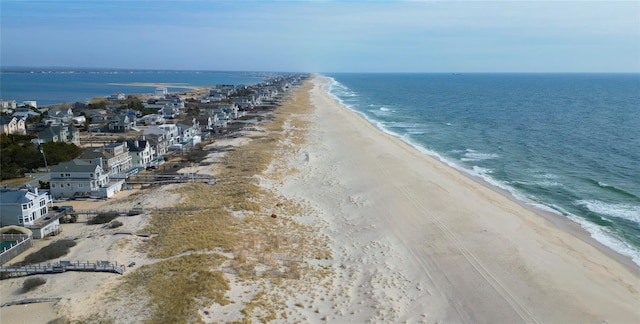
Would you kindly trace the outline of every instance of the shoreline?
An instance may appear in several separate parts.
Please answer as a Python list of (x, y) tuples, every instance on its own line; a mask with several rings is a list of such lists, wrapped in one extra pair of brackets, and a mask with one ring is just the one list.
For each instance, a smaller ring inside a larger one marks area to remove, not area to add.
[(186, 89), (193, 91), (200, 91), (206, 88), (211, 88), (211, 86), (194, 86), (186, 84), (166, 83), (149, 83), (133, 82), (131, 83), (107, 83), (110, 85), (126, 86), (143, 87), (163, 87), (167, 88)]
[[(319, 143), (331, 143), (326, 163), (335, 163), (333, 170), (325, 171), (333, 174), (348, 200), (340, 206), (331, 206), (331, 202), (317, 201), (334, 209), (330, 214), (344, 215), (337, 222), (348, 228), (350, 223), (375, 225), (368, 236), (400, 241), (390, 245), (390, 251), (406, 255), (403, 259), (416, 267), (402, 266), (402, 273), (414, 273), (414, 280), (422, 282), (443, 297), (432, 302), (443, 307), (424, 306), (440, 320), (451, 321), (535, 322), (537, 317), (543, 321), (591, 321), (603, 316), (604, 320), (637, 319), (633, 309), (638, 302), (638, 267), (623, 256), (591, 238), (579, 224), (552, 214), (545, 214), (478, 178), (474, 178), (419, 150), (398, 138), (381, 130), (354, 111), (341, 104), (327, 92), (328, 78), (315, 75), (315, 107), (326, 112), (315, 112), (316, 124), (327, 125), (323, 130), (315, 130)], [(609, 289), (612, 295), (627, 294), (617, 306), (599, 296)], [(572, 296), (569, 301), (555, 296), (560, 295)], [(313, 200), (320, 191), (306, 197)], [(610, 282), (610, 278), (617, 278), (618, 283)], [(366, 222), (355, 220), (366, 216)], [(343, 235), (336, 229), (334, 235)]]
[[(640, 264), (635, 261), (633, 257), (618, 251), (595, 238), (591, 232), (582, 226), (580, 222), (572, 219), (570, 217), (580, 219), (580, 216), (573, 215), (567, 212), (556, 210), (555, 206), (539, 203), (524, 197), (519, 198), (512, 188), (504, 188), (477, 174), (453, 161), (446, 158), (439, 153), (423, 146), (417, 143), (407, 141), (400, 135), (388, 130), (382, 128), (376, 124), (376, 121), (371, 119), (363, 113), (353, 109), (343, 104), (340, 99), (328, 91), (328, 89), (324, 89), (328, 94), (332, 98), (340, 105), (357, 115), (377, 130), (402, 142), (419, 153), (429, 157), (458, 172), (462, 175), (510, 199), (521, 206), (534, 212), (587, 243), (591, 244), (596, 248), (610, 255), (613, 259), (634, 271), (640, 271)], [(610, 239), (623, 244), (627, 244), (616, 237), (611, 236)], [(325, 87), (331, 87), (330, 83)], [(326, 76), (320, 74), (321, 78)], [(640, 256), (637, 261), (640, 262)], [(326, 77), (330, 79), (334, 78)], [(494, 181), (498, 180), (490, 179)]]

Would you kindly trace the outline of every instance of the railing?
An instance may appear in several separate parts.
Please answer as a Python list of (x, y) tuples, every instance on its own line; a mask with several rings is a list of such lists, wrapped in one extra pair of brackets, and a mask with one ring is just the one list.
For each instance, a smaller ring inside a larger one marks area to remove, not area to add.
[(43, 274), (62, 273), (68, 271), (81, 271), (104, 272), (108, 272), (120, 274), (124, 273), (125, 269), (125, 265), (119, 265), (115, 262), (105, 261), (87, 261), (83, 262), (79, 261), (60, 261), (56, 263), (43, 263), (18, 266), (0, 266), (0, 273), (4, 273), (9, 274), (1, 277), (9, 277), (13, 275), (26, 275)]
[(32, 246), (32, 242), (31, 238), (27, 235), (21, 234), (1, 234), (0, 238), (3, 241), (12, 241), (16, 240), (17, 242), (3, 249), (0, 253), (0, 265), (4, 264), (19, 254), (25, 251)]

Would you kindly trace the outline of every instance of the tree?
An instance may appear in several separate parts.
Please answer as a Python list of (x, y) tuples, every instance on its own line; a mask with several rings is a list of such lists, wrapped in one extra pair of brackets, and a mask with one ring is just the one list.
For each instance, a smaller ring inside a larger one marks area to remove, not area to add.
[[(24, 173), (29, 172), (35, 169), (45, 166), (44, 155), (29, 141), (34, 137), (31, 135), (11, 135), (1, 134), (0, 139), (0, 176), (1, 179), (6, 179), (22, 177)], [(69, 144), (61, 142), (51, 142), (42, 144), (43, 151), (49, 165), (69, 161), (79, 156), (82, 152), (80, 148), (73, 144)]]
[(50, 142), (42, 144), (43, 151), (46, 157), (48, 164), (53, 165), (63, 162), (69, 161), (81, 155), (82, 150), (74, 144), (70, 144), (62, 142)]

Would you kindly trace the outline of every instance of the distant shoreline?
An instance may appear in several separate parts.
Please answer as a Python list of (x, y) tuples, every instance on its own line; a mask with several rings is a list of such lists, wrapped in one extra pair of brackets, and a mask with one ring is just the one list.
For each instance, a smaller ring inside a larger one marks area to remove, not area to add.
[(205, 86), (193, 86), (185, 84), (169, 83), (147, 83), (135, 82), (133, 83), (108, 83), (109, 85), (124, 86), (147, 87), (156, 87), (177, 88), (181, 89), (200, 90), (204, 88), (208, 88)]

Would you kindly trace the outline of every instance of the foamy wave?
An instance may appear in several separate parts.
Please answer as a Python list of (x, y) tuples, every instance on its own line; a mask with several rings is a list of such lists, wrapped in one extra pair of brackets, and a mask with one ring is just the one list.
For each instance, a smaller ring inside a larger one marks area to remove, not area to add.
[(542, 180), (544, 181), (514, 181), (510, 183), (518, 184), (526, 186), (550, 187), (558, 187), (563, 186), (563, 184), (555, 181), (546, 181)]
[(559, 177), (560, 176), (548, 173), (541, 173), (537, 174), (534, 174), (534, 177), (538, 178), (547, 179), (558, 179)]
[(401, 122), (397, 122), (393, 121), (394, 122), (389, 122), (389, 126), (393, 127), (410, 129), (415, 128), (417, 128), (424, 129), (426, 126), (422, 124), (418, 123)]
[(612, 204), (596, 200), (580, 200), (575, 202), (576, 205), (584, 206), (592, 212), (606, 215), (624, 219), (632, 221), (640, 225), (640, 206), (636, 205), (622, 204)]
[(460, 160), (464, 162), (475, 161), (479, 161), (483, 160), (494, 159), (499, 157), (499, 155), (494, 153), (487, 153), (479, 152), (474, 150), (468, 149)]
[(615, 251), (623, 255), (631, 258), (634, 263), (640, 266), (640, 250), (619, 239), (608, 229), (590, 222), (582, 218), (569, 214), (568, 213), (568, 218), (577, 223), (588, 232), (589, 232), (592, 238)]
[(472, 169), (476, 174), (481, 175), (491, 174), (494, 171), (491, 169), (485, 168), (477, 166), (473, 166)]
[(380, 107), (379, 110), (382, 111), (388, 112), (392, 110), (391, 109), (384, 107)]

